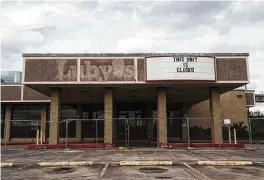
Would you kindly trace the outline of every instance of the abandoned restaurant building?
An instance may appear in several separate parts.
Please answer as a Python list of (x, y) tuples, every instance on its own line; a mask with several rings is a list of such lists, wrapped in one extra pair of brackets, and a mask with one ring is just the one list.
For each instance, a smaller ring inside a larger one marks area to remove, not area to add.
[[(247, 115), (248, 107), (254, 106), (254, 91), (247, 91), (243, 89), (236, 89), (249, 83), (248, 53), (186, 53), (182, 54), (172, 53), (137, 53), (133, 54), (23, 54), (22, 84), (1, 84), (1, 137), (7, 144), (26, 143), (36, 143), (36, 131), (39, 130), (41, 139), (44, 143), (52, 145), (64, 143), (66, 139), (69, 143), (100, 144), (105, 147), (112, 147), (129, 143), (130, 147), (138, 144), (159, 146), (174, 143), (181, 143), (186, 141), (188, 131), (186, 127), (190, 127), (189, 131), (192, 140), (204, 140), (214, 144), (223, 143), (224, 139), (222, 130), (224, 118), (230, 119), (232, 123), (239, 122), (247, 123)], [(197, 129), (203, 129), (196, 134)]]

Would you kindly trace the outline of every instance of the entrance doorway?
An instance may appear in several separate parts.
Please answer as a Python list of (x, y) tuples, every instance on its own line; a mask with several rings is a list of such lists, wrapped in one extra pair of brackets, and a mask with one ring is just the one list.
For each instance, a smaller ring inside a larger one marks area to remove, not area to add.
[[(134, 106), (123, 106), (117, 110), (116, 131), (116, 142), (117, 146), (141, 147), (157, 146), (153, 142), (152, 144), (154, 134), (156, 134), (155, 130), (157, 130), (157, 129), (153, 127), (157, 124), (154, 123), (156, 122), (152, 116), (147, 118), (146, 116), (146, 112), (144, 106), (138, 105)], [(135, 109), (137, 110), (132, 110)]]

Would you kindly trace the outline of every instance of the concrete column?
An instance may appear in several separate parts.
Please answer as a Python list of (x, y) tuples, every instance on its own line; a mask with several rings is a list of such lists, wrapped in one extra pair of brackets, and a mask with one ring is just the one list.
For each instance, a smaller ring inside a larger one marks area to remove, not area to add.
[(59, 134), (59, 123), (60, 99), (60, 89), (58, 88), (52, 88), (51, 94), (50, 97), (51, 102), (50, 103), (50, 127), (49, 144), (58, 144)]
[(47, 112), (47, 108), (45, 107), (44, 106), (41, 110), (41, 122), (40, 126), (41, 132), (39, 133), (42, 133), (43, 140), (45, 140), (46, 134), (46, 122)]
[(158, 145), (163, 144), (163, 145), (167, 145), (167, 112), (166, 103), (166, 99), (167, 93), (166, 95), (166, 90), (162, 88), (159, 88), (158, 91), (158, 97), (157, 101), (158, 105), (157, 106), (158, 118), (157, 122), (158, 128)]
[(7, 143), (10, 139), (11, 133), (11, 125), (12, 109), (12, 105), (10, 104), (6, 104), (5, 107), (5, 123), (4, 121), (5, 125), (4, 132), (4, 137)]
[(104, 96), (104, 143), (108, 144), (112, 144), (112, 139), (113, 134), (112, 125), (113, 105), (112, 94), (112, 89), (105, 89)]
[(222, 124), (220, 106), (220, 89), (218, 88), (210, 88), (209, 92), (210, 96), (210, 118), (212, 118), (211, 123), (211, 131), (212, 143), (214, 143), (218, 144), (219, 143), (223, 143), (222, 132)]
[[(82, 129), (81, 124), (82, 126), (82, 122), (81, 120), (77, 120), (76, 123), (76, 139), (77, 141), (81, 141), (82, 139)], [(82, 119), (82, 104), (77, 104), (77, 119)]]

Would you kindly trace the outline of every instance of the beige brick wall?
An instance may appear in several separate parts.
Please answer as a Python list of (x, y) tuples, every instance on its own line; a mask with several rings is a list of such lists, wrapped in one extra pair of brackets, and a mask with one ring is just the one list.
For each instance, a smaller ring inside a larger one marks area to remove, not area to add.
[(105, 89), (104, 98), (104, 143), (112, 144), (112, 143), (113, 137), (112, 139), (113, 134), (112, 125), (113, 107), (112, 93), (112, 89)]
[(12, 106), (11, 104), (7, 104), (5, 108), (6, 108), (5, 111), (5, 124), (4, 133), (4, 137), (7, 143), (10, 139), (11, 131), (11, 122), (10, 122), (12, 115)]
[(232, 91), (221, 95), (221, 114), (223, 119), (227, 118), (231, 119), (232, 123), (236, 123), (243, 122), (247, 125), (247, 117), (246, 98), (245, 91), (241, 90), (242, 91)]
[(157, 104), (158, 119), (157, 124), (158, 122), (158, 143), (161, 144), (167, 144), (167, 115), (166, 98), (167, 94), (165, 89), (158, 89), (158, 97), (157, 101), (158, 105)]
[(49, 144), (56, 144), (58, 143), (59, 135), (59, 125), (58, 127), (59, 118), (60, 100), (60, 90), (57, 88), (53, 88), (51, 92), (51, 96), (50, 97), (51, 101), (50, 106), (50, 125)]
[[(221, 115), (222, 121), (226, 118), (230, 118), (232, 122), (236, 122), (237, 123), (242, 121), (243, 123), (244, 121), (247, 126), (247, 111), (246, 106), (245, 91), (241, 90), (233, 90), (235, 91), (230, 91), (223, 94), (221, 94), (220, 99)], [(191, 120), (190, 118), (191, 124), (191, 126), (202, 126), (203, 128), (207, 128), (211, 126), (210, 121), (203, 118), (207, 118), (210, 117), (210, 113), (209, 100), (207, 100), (192, 106), (188, 111), (187, 113), (188, 117), (193, 118), (191, 117), (198, 118), (202, 118), (197, 120)], [(240, 98), (236, 97), (239, 95), (243, 96)]]

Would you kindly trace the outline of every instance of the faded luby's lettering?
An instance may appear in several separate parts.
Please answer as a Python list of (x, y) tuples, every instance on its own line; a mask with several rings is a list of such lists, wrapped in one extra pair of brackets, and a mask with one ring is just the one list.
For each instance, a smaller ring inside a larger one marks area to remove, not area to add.
[(134, 64), (128, 63), (126, 63), (126, 61), (122, 59), (114, 59), (112, 60), (83, 60), (83, 62), (81, 65), (81, 72), (80, 77), (81, 75), (81, 81), (133, 81), (134, 79)]
[(183, 67), (177, 67), (176, 71), (181, 73), (182, 71), (183, 73), (186, 72), (195, 72), (195, 71), (194, 67), (189, 67), (189, 64), (187, 63), (192, 62), (197, 62), (197, 57), (173, 57), (173, 61), (176, 62), (183, 62)]

